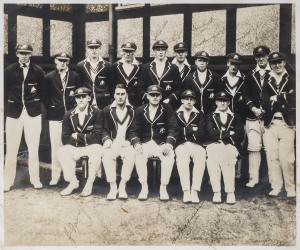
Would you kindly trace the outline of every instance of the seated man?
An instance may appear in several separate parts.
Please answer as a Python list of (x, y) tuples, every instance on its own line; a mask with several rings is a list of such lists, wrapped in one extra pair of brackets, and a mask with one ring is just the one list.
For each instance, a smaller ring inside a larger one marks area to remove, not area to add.
[(207, 134), (209, 141), (205, 143), (207, 145), (207, 165), (212, 187), (214, 193), (213, 200), (214, 203), (221, 203), (221, 173), (222, 173), (224, 182), (225, 190), (227, 194), (227, 204), (235, 204), (235, 166), (239, 153), (242, 149), (241, 144), (244, 134), (244, 127), (240, 116), (231, 112), (229, 108), (230, 98), (225, 91), (221, 91), (216, 94), (215, 100), (217, 107), (215, 111), (208, 114), (206, 121)]
[(125, 85), (119, 83), (116, 87), (114, 96), (115, 100), (112, 104), (103, 109), (103, 131), (102, 135), (103, 149), (103, 163), (107, 180), (110, 184), (110, 191), (106, 198), (109, 200), (115, 200), (118, 192), (116, 181), (116, 159), (120, 156), (123, 162), (121, 177), (122, 178), (119, 187), (119, 198), (127, 199), (128, 197), (125, 189), (126, 187), (126, 182), (130, 179), (132, 171), (134, 167), (134, 158), (135, 152), (133, 147), (128, 140), (129, 133), (128, 135), (129, 128), (132, 122), (134, 114), (134, 107), (129, 103)]
[(88, 156), (89, 160), (88, 161), (89, 169), (87, 182), (80, 196), (89, 196), (92, 192), (93, 183), (101, 163), (102, 148), (101, 144), (102, 124), (102, 114), (99, 109), (89, 105), (91, 90), (82, 86), (76, 90), (74, 94), (77, 106), (66, 113), (63, 120), (62, 129), (62, 140), (63, 146), (58, 151), (58, 159), (62, 167), (65, 180), (70, 182), (67, 188), (62, 191), (61, 194), (63, 196), (71, 194), (73, 190), (79, 188), (79, 183), (76, 177), (75, 170), (76, 172), (76, 161), (80, 159), (83, 156)]
[[(202, 180), (205, 168), (206, 155), (206, 151), (201, 145), (206, 134), (205, 120), (205, 116), (203, 112), (199, 112), (194, 106), (196, 101), (196, 95), (194, 91), (190, 90), (185, 90), (181, 96), (181, 100), (182, 104), (176, 113), (179, 126), (179, 137), (176, 149), (175, 150), (177, 166), (183, 191), (183, 202), (187, 203), (188, 202), (199, 203), (200, 201), (197, 193), (200, 191)], [(193, 170), (192, 188), (190, 182), (190, 169), (189, 167), (191, 158), (194, 164)]]
[(160, 198), (162, 200), (168, 200), (169, 196), (167, 192), (166, 187), (169, 182), (174, 162), (174, 153), (173, 148), (175, 145), (178, 134), (178, 126), (175, 114), (171, 106), (165, 103), (161, 103), (163, 89), (157, 85), (150, 85), (147, 90), (147, 98), (150, 102), (137, 108), (134, 117), (130, 131), (130, 140), (135, 149), (136, 153), (135, 162), (137, 171), (142, 188), (138, 198), (141, 200), (145, 200), (148, 196), (147, 173), (147, 162), (149, 157), (159, 157), (161, 161), (161, 175)]

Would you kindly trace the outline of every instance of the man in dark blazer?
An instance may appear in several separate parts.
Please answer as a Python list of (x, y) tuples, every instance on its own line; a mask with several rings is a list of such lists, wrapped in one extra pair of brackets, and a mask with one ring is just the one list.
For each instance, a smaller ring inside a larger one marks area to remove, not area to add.
[(79, 87), (80, 81), (79, 75), (75, 72), (69, 69), (68, 64), (69, 66), (70, 56), (66, 52), (62, 52), (54, 55), (54, 61), (56, 65), (56, 69), (46, 75), (46, 82), (47, 96), (45, 104), (47, 111), (47, 120), (49, 120), (49, 130), (51, 146), (51, 167), (52, 173), (51, 178), (50, 185), (56, 185), (60, 179), (61, 173), (61, 167), (59, 164), (57, 157), (57, 150), (63, 146), (61, 138), (62, 126), (62, 121), (65, 113), (76, 105), (74, 94), (75, 90)]
[[(112, 104), (103, 109), (103, 131), (102, 135), (103, 151), (103, 164), (105, 171), (107, 180), (110, 184), (110, 191), (106, 198), (109, 200), (115, 200), (118, 192), (119, 194), (119, 198), (124, 199), (128, 198), (126, 191), (126, 184), (131, 177), (134, 166), (135, 151), (129, 140), (129, 135), (130, 125), (132, 124), (135, 108), (128, 102), (126, 89), (123, 84), (118, 84), (116, 87), (114, 96), (115, 100)], [(122, 163), (121, 180), (117, 190), (116, 177), (116, 160), (119, 156), (121, 157), (123, 164)]]
[(100, 54), (101, 48), (102, 43), (97, 39), (92, 39), (87, 41), (87, 46), (86, 46), (88, 57), (82, 61), (77, 64), (76, 70), (80, 76), (82, 86), (91, 89), (93, 94), (92, 103), (93, 106), (97, 106), (101, 110), (106, 106), (111, 103), (112, 98), (114, 89), (111, 83), (111, 64), (102, 58)]
[(245, 81), (242, 94), (243, 96), (243, 101), (246, 107), (245, 111), (246, 119), (246, 125), (245, 130), (247, 135), (248, 141), (248, 150), (249, 172), (249, 182), (245, 185), (252, 188), (259, 182), (259, 171), (261, 160), (261, 151), (263, 143), (263, 133), (264, 129), (263, 118), (265, 112), (262, 108), (261, 102), (261, 98), (262, 88), (269, 78), (269, 74), (271, 69), (268, 62), (268, 56), (270, 52), (269, 48), (265, 46), (259, 46), (253, 49), (253, 54), (257, 64), (255, 68), (247, 73), (245, 77)]
[(296, 80), (294, 74), (288, 73), (285, 67), (286, 63), (286, 56), (280, 52), (274, 52), (270, 54), (268, 59), (271, 67), (270, 77), (269, 78), (263, 87), (262, 94), (262, 108), (266, 111), (264, 121), (265, 131), (263, 137), (267, 157), (269, 180), (271, 184), (272, 190), (269, 194), (271, 196), (278, 196), (281, 191), (284, 182), (287, 197), (296, 197), (294, 175), (294, 167), (295, 158), (294, 145), (296, 122)]
[(102, 127), (102, 113), (98, 108), (90, 106), (89, 103), (91, 99), (91, 90), (85, 87), (81, 87), (76, 90), (74, 94), (77, 106), (66, 113), (63, 120), (62, 131), (62, 141), (64, 146), (58, 150), (57, 156), (62, 168), (65, 180), (69, 183), (68, 187), (61, 192), (61, 196), (70, 195), (73, 190), (79, 188), (79, 183), (76, 176), (76, 161), (80, 159), (83, 156), (89, 156), (88, 164), (89, 168), (88, 173), (88, 178), (85, 186), (80, 196), (89, 196), (92, 192), (93, 183), (95, 179), (101, 163), (102, 149), (101, 141)]
[(217, 92), (218, 88), (220, 88), (220, 77), (218, 74), (207, 68), (209, 61), (209, 54), (204, 51), (199, 51), (194, 55), (195, 61), (196, 67), (197, 65), (197, 70), (192, 73), (188, 75), (183, 83), (184, 89), (188, 89), (192, 90), (196, 93), (197, 97), (196, 101), (195, 108), (207, 114), (215, 109), (214, 97)]
[(213, 200), (214, 203), (221, 203), (221, 173), (222, 173), (224, 182), (225, 190), (227, 197), (226, 203), (233, 204), (236, 202), (234, 193), (235, 189), (235, 167), (238, 156), (242, 149), (241, 145), (244, 135), (244, 129), (241, 117), (237, 114), (233, 113), (229, 108), (231, 98), (226, 91), (217, 92), (215, 99), (217, 107), (215, 111), (208, 114), (206, 118), (207, 142), (205, 142), (207, 155), (207, 165), (212, 187), (214, 193)]
[(171, 106), (175, 107), (179, 101), (180, 95), (182, 91), (182, 85), (180, 76), (179, 71), (177, 66), (168, 62), (167, 57), (167, 53), (168, 45), (165, 41), (159, 40), (153, 44), (152, 48), (155, 55), (155, 57), (153, 61), (146, 64), (143, 67), (138, 80), (138, 84), (139, 94), (143, 101), (146, 101), (146, 91), (149, 86), (154, 85), (159, 85), (163, 89), (162, 98), (162, 102), (171, 104)]
[(122, 52), (123, 52), (122, 59), (116, 62), (112, 66), (112, 76), (111, 83), (114, 89), (119, 84), (123, 84), (126, 88), (128, 99), (131, 105), (137, 107), (142, 104), (140, 96), (138, 94), (138, 78), (141, 71), (142, 63), (136, 60), (134, 54), (137, 48), (136, 44), (131, 42), (127, 42), (121, 46)]
[[(176, 149), (175, 148), (176, 161), (183, 193), (183, 200), (186, 204), (188, 202), (199, 203), (200, 201), (198, 195), (200, 189), (205, 168), (206, 156), (206, 152), (203, 146), (204, 139), (206, 135), (205, 116), (203, 112), (197, 110), (194, 106), (197, 97), (194, 91), (190, 90), (185, 90), (181, 96), (181, 100), (182, 104), (176, 112), (176, 115), (179, 126), (179, 136)], [(192, 158), (193, 163), (192, 184), (190, 180), (190, 162)]]
[(29, 167), (30, 181), (36, 189), (42, 188), (39, 175), (39, 158), (38, 153), (42, 123), (41, 120), (41, 104), (45, 99), (46, 92), (45, 89), (45, 76), (42, 68), (32, 63), (30, 59), (34, 48), (29, 44), (21, 44), (16, 46), (16, 55), (18, 58), (18, 62), (12, 64), (5, 69), (4, 74), (4, 98), (6, 118), (6, 156), (4, 170), (4, 191), (8, 192), (14, 183), (16, 172), (17, 155), (22, 136), (23, 130), (29, 154)]
[(148, 195), (147, 174), (147, 162), (149, 157), (159, 157), (161, 161), (161, 175), (160, 198), (162, 200), (168, 200), (169, 198), (166, 188), (169, 182), (174, 162), (174, 148), (178, 135), (178, 126), (175, 114), (171, 106), (168, 104), (161, 102), (163, 90), (160, 86), (152, 85), (147, 88), (147, 97), (150, 102), (137, 108), (134, 117), (130, 131), (130, 136), (131, 143), (134, 147), (136, 152), (135, 163), (137, 171), (142, 188), (138, 198), (141, 200), (147, 199)]

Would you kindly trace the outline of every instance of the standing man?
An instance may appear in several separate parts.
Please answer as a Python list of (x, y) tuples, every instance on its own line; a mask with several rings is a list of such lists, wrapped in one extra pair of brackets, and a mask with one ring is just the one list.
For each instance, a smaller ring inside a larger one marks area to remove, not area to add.
[[(177, 166), (183, 191), (183, 202), (185, 203), (189, 202), (198, 203), (200, 202), (198, 195), (200, 189), (205, 168), (206, 156), (206, 150), (202, 147), (204, 139), (206, 135), (205, 116), (203, 112), (199, 112), (194, 106), (197, 97), (194, 91), (190, 90), (185, 90), (181, 96), (182, 105), (176, 112), (177, 119), (179, 126), (179, 136), (176, 149), (175, 150)], [(190, 162), (191, 158), (193, 162), (192, 186), (190, 182)]]
[(217, 93), (215, 98), (217, 107), (215, 111), (207, 115), (206, 121), (206, 125), (208, 137), (208, 142), (204, 143), (207, 145), (206, 151), (207, 153), (207, 165), (212, 187), (214, 193), (213, 200), (214, 203), (221, 203), (221, 173), (222, 173), (224, 182), (225, 190), (227, 197), (226, 203), (233, 204), (236, 202), (235, 197), (235, 167), (238, 155), (241, 148), (241, 144), (244, 134), (244, 127), (240, 116), (232, 112), (229, 108), (231, 97), (224, 91), (222, 91)]
[(261, 160), (261, 151), (263, 143), (263, 131), (264, 133), (263, 124), (263, 117), (265, 112), (262, 108), (261, 103), (261, 95), (264, 84), (268, 81), (269, 75), (271, 69), (268, 62), (268, 56), (270, 52), (269, 48), (265, 46), (259, 46), (253, 49), (253, 54), (257, 64), (255, 68), (247, 73), (245, 78), (245, 82), (243, 90), (243, 100), (246, 105), (246, 128), (245, 128), (248, 139), (248, 148), (249, 170), (249, 182), (245, 185), (252, 188), (259, 182), (259, 171)]
[[(112, 104), (103, 109), (103, 131), (102, 135), (103, 149), (103, 163), (107, 180), (110, 184), (110, 191), (106, 198), (109, 200), (115, 200), (118, 192), (119, 192), (119, 198), (126, 199), (128, 198), (126, 191), (126, 184), (131, 177), (134, 166), (135, 151), (129, 140), (129, 129), (133, 119), (134, 113), (134, 108), (128, 101), (125, 85), (119, 83), (116, 87), (114, 96), (115, 100)], [(116, 166), (117, 164), (116, 159), (120, 156), (123, 162), (121, 176), (121, 181), (119, 185), (119, 189), (117, 189), (116, 178)]]
[(142, 189), (137, 199), (144, 200), (148, 198), (147, 172), (147, 162), (149, 157), (159, 157), (161, 161), (161, 175), (160, 200), (169, 200), (169, 196), (166, 188), (169, 182), (174, 162), (174, 148), (178, 135), (178, 126), (175, 114), (171, 106), (165, 103), (161, 103), (163, 90), (160, 86), (152, 85), (147, 88), (147, 97), (150, 103), (137, 107), (130, 132), (130, 140), (135, 149), (136, 154), (135, 163), (140, 182), (142, 186)]
[(188, 54), (188, 50), (187, 45), (185, 42), (179, 42), (181, 43), (177, 43), (174, 47), (175, 58), (173, 59), (172, 64), (174, 64), (178, 67), (180, 75), (182, 82), (183, 82), (192, 69), (191, 65), (189, 64), (186, 58)]
[(102, 152), (101, 138), (102, 130), (102, 113), (98, 108), (90, 106), (89, 103), (91, 100), (91, 90), (85, 87), (81, 87), (76, 90), (74, 94), (77, 106), (67, 112), (64, 117), (62, 127), (62, 141), (64, 146), (58, 150), (57, 156), (62, 168), (65, 180), (69, 183), (68, 187), (64, 189), (61, 193), (62, 196), (70, 195), (74, 189), (79, 188), (79, 183), (76, 176), (76, 161), (80, 159), (83, 156), (89, 156), (88, 164), (89, 168), (88, 173), (88, 178), (85, 186), (80, 196), (91, 196), (93, 184), (98, 170), (100, 168)]
[(128, 99), (131, 104), (136, 107), (140, 106), (142, 103), (140, 98), (138, 95), (137, 84), (138, 86), (138, 77), (140, 73), (142, 64), (135, 58), (134, 54), (137, 48), (136, 44), (131, 42), (127, 42), (121, 46), (123, 53), (122, 59), (116, 62), (112, 66), (112, 78), (111, 83), (114, 87), (119, 84), (123, 84), (126, 88)]
[(168, 62), (167, 58), (167, 54), (168, 44), (164, 41), (160, 40), (155, 42), (152, 47), (155, 57), (153, 61), (144, 65), (138, 81), (139, 94), (143, 101), (146, 101), (146, 97), (147, 95), (146, 91), (148, 87), (152, 85), (156, 85), (160, 86), (163, 90), (162, 95), (162, 101), (165, 103), (170, 103), (174, 108), (177, 104), (182, 90), (180, 74), (177, 66)]
[(7, 67), (4, 72), (4, 98), (6, 106), (5, 110), (7, 115), (6, 120), (6, 154), (4, 174), (4, 191), (9, 192), (14, 183), (16, 172), (18, 151), (22, 136), (23, 130), (29, 153), (29, 158), (28, 163), (29, 167), (30, 181), (33, 185), (35, 189), (41, 189), (42, 185), (40, 181), (39, 172), (39, 158), (38, 153), (41, 130), (41, 101), (45, 101), (45, 77), (43, 69), (29, 61), (33, 51), (31, 44), (22, 44), (16, 46), (16, 55), (18, 58), (18, 62)]
[(185, 79), (184, 84), (184, 88), (192, 90), (195, 92), (197, 97), (195, 105), (196, 109), (200, 110), (206, 114), (207, 114), (215, 109), (214, 97), (220, 84), (220, 76), (216, 73), (212, 71), (207, 68), (209, 61), (209, 54), (204, 51), (199, 51), (194, 55), (195, 61), (196, 67), (197, 65), (197, 70), (192, 73)]
[(111, 74), (111, 64), (102, 58), (100, 54), (101, 48), (102, 43), (97, 39), (92, 39), (87, 41), (87, 46), (86, 46), (88, 57), (82, 61), (77, 64), (77, 71), (80, 75), (81, 81), (82, 86), (91, 89), (93, 96), (92, 105), (97, 107), (101, 110), (106, 106), (111, 103), (112, 96), (114, 90), (110, 80)]
[(286, 63), (286, 58), (284, 54), (280, 52), (274, 52), (270, 54), (268, 59), (272, 70), (270, 73), (270, 77), (263, 87), (262, 94), (262, 100), (263, 108), (266, 112), (264, 122), (265, 127), (264, 140), (265, 147), (267, 158), (269, 176), (269, 180), (271, 184), (272, 190), (269, 194), (271, 196), (278, 196), (283, 186), (283, 180), (287, 193), (287, 197), (296, 197), (294, 174), (294, 163), (295, 159), (294, 146), (296, 119), (296, 88), (295, 75), (288, 73), (285, 67)]
[(74, 94), (75, 90), (79, 87), (80, 81), (79, 75), (75, 72), (69, 69), (70, 56), (66, 52), (62, 52), (55, 55), (54, 60), (56, 65), (56, 69), (46, 75), (47, 100), (45, 104), (47, 111), (47, 120), (49, 120), (49, 130), (50, 134), (52, 165), (51, 164), (52, 172), (52, 178), (49, 185), (57, 185), (61, 175), (61, 167), (58, 161), (57, 156), (57, 150), (63, 146), (61, 137), (62, 131), (62, 121), (65, 113), (76, 105)]

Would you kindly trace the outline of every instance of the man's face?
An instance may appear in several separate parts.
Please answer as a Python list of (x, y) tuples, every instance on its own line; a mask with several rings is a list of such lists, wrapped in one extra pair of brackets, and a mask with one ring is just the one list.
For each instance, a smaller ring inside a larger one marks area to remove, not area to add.
[(268, 55), (266, 54), (257, 54), (256, 56), (255, 54), (255, 59), (257, 63), (260, 68), (265, 69), (268, 64)]
[(185, 60), (188, 54), (188, 52), (186, 51), (177, 51), (176, 53), (175, 51), (175, 56), (177, 61), (181, 63), (183, 63)]
[(194, 106), (196, 101), (194, 98), (189, 97), (185, 97), (181, 99), (181, 101), (183, 105), (184, 109), (188, 110), (188, 111), (193, 109)]
[(286, 61), (282, 60), (275, 60), (277, 61), (272, 61), (270, 62), (270, 66), (271, 68), (274, 72), (275, 73), (279, 75), (285, 70)]
[(101, 47), (102, 46), (89, 46), (91, 47), (87, 47), (87, 53), (90, 58), (98, 59), (100, 55)]
[(89, 95), (77, 95), (79, 96), (75, 96), (75, 100), (79, 109), (81, 110), (79, 111), (83, 111), (86, 107), (91, 99)]
[(230, 103), (230, 101), (224, 100), (216, 100), (215, 102), (217, 106), (218, 109), (222, 112), (223, 112), (227, 111)]
[(128, 63), (132, 63), (133, 61), (134, 55), (134, 51), (132, 51), (124, 50), (123, 53), (123, 57), (125, 61), (126, 62)]
[(31, 53), (25, 52), (17, 52), (16, 55), (18, 58), (20, 63), (28, 63), (30, 59), (31, 55)]
[(209, 61), (203, 58), (197, 58), (195, 61), (195, 63), (197, 67), (197, 68), (200, 72), (204, 72), (207, 68), (208, 62)]
[(117, 104), (120, 105), (121, 105), (125, 104), (127, 96), (126, 89), (120, 88), (116, 88), (114, 96), (115, 99)]
[(69, 64), (69, 60), (63, 59), (59, 59), (55, 58), (55, 60), (56, 68), (60, 71), (66, 70)]
[(235, 75), (237, 74), (240, 67), (240, 64), (235, 62), (227, 61), (227, 63), (228, 69), (230, 74)]
[(159, 48), (152, 51), (154, 51), (155, 58), (159, 60), (164, 60), (166, 56), (167, 52), (167, 51), (168, 50)]
[(162, 98), (162, 95), (159, 93), (148, 93), (147, 96), (148, 101), (149, 99), (149, 103), (155, 106), (159, 104)]

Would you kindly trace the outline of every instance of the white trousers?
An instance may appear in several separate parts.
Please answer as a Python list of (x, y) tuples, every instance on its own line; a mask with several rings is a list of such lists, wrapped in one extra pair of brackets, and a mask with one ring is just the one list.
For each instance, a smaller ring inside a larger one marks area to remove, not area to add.
[(52, 180), (59, 180), (61, 173), (61, 167), (59, 162), (57, 158), (57, 150), (63, 146), (61, 137), (62, 135), (62, 121), (49, 121), (49, 130), (51, 146), (51, 160), (52, 175), (51, 173)]
[[(201, 146), (192, 142), (188, 141), (178, 146), (175, 150), (176, 158), (176, 162), (180, 178), (180, 180), (183, 191), (190, 190), (190, 187), (194, 190), (200, 191), (203, 175), (205, 169), (206, 153), (205, 149)], [(194, 164), (193, 169), (192, 180), (192, 188), (190, 183), (190, 167), (189, 167), (191, 158)]]
[(102, 159), (105, 172), (107, 180), (107, 182), (116, 182), (116, 159), (120, 156), (122, 160), (123, 164), (122, 165), (121, 176), (122, 180), (127, 181), (130, 179), (134, 166), (135, 155), (135, 151), (132, 145), (126, 146), (127, 147), (122, 147), (122, 145), (116, 141), (114, 141), (111, 148), (103, 149), (103, 157)]
[(30, 181), (33, 184), (40, 182), (39, 171), (39, 157), (38, 152), (40, 140), (41, 128), (41, 115), (34, 117), (30, 117), (24, 108), (20, 117), (16, 119), (14, 118), (7, 117), (6, 122), (6, 154), (4, 174), (4, 183), (5, 187), (9, 187), (13, 186), (16, 174), (17, 160), (17, 156), (22, 136), (22, 133), (24, 129), (25, 140), (28, 148), (29, 156), (28, 165), (29, 167)]
[(85, 156), (89, 156), (88, 165), (89, 165), (88, 180), (86, 181), (94, 182), (97, 173), (100, 167), (101, 162), (102, 150), (102, 146), (99, 144), (94, 144), (83, 147), (77, 147), (70, 145), (65, 145), (58, 150), (57, 156), (62, 168), (65, 180), (69, 182), (76, 180), (76, 161), (80, 159), (80, 157)]
[(294, 146), (295, 130), (287, 126), (283, 120), (273, 120), (269, 128), (265, 127), (264, 140), (268, 166), (269, 180), (273, 189), (277, 190), (281, 190), (283, 186), (283, 181), (284, 179), (285, 187), (286, 191), (295, 192), (294, 171), (294, 163), (295, 159)]
[(210, 178), (213, 192), (221, 192), (221, 174), (222, 172), (225, 188), (225, 192), (235, 192), (235, 166), (237, 159), (238, 155), (238, 151), (233, 145), (229, 144), (226, 145), (222, 143), (215, 143), (207, 146), (206, 150), (207, 154), (207, 165), (208, 171)]
[(147, 181), (147, 166), (148, 158), (154, 157), (158, 157), (161, 161), (161, 184), (166, 185), (168, 184), (170, 179), (174, 163), (174, 157), (175, 155), (173, 150), (171, 150), (169, 156), (163, 156), (162, 151), (163, 145), (158, 145), (155, 141), (151, 140), (151, 141), (142, 144), (143, 148), (143, 153), (141, 154), (136, 153), (135, 162), (136, 168), (139, 178), (140, 183), (146, 183)]

